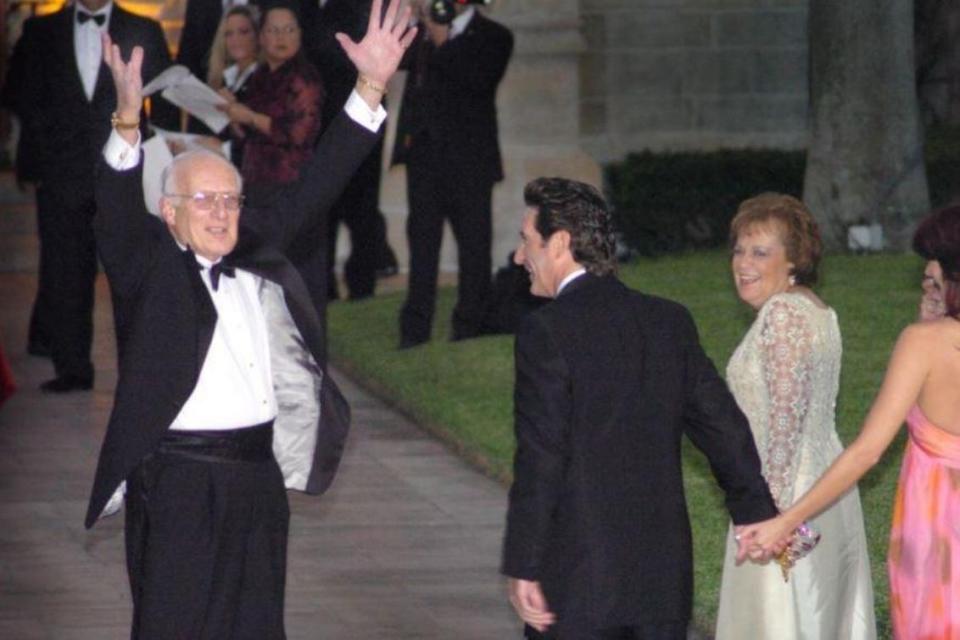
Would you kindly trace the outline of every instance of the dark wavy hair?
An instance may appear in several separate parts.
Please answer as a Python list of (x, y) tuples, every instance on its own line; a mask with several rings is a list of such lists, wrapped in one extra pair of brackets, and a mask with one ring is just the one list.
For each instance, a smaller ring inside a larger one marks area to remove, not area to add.
[(608, 275), (616, 272), (616, 240), (608, 206), (600, 192), (594, 187), (584, 183), (559, 177), (542, 177), (529, 182), (524, 188), (524, 201), (527, 206), (537, 210), (535, 228), (545, 241), (560, 229), (570, 233), (573, 258), (589, 272), (596, 275)]
[(762, 227), (773, 223), (774, 227), (785, 247), (787, 260), (795, 266), (791, 273), (798, 285), (811, 286), (817, 283), (819, 265), (822, 254), (822, 242), (818, 226), (811, 213), (801, 201), (792, 196), (771, 192), (767, 192), (745, 200), (739, 205), (737, 213), (731, 222), (730, 235), (731, 248), (735, 245), (739, 235), (756, 227)]
[(947, 315), (960, 320), (960, 204), (954, 204), (931, 213), (920, 222), (913, 237), (913, 250), (925, 259), (937, 261), (942, 269), (944, 278), (944, 301)]

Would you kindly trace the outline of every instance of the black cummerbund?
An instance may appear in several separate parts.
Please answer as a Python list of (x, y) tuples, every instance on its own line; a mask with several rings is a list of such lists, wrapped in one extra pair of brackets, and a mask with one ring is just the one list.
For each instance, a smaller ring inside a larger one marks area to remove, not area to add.
[(273, 420), (256, 426), (226, 430), (168, 430), (162, 439), (156, 451), (159, 455), (170, 456), (208, 462), (263, 462), (272, 459)]

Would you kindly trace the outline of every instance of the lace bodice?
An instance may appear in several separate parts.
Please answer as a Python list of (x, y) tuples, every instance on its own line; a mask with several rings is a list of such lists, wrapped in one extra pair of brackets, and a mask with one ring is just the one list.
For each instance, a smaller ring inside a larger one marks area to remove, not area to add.
[(835, 408), (838, 389), (842, 347), (836, 315), (832, 309), (820, 307), (808, 297), (799, 293), (782, 293), (771, 297), (761, 308), (755, 321), (729, 361), (727, 369), (727, 381), (740, 407), (748, 418), (762, 463), (762, 469), (776, 503), (783, 510), (798, 497), (794, 491), (798, 475), (818, 477), (842, 450), (835, 428)]

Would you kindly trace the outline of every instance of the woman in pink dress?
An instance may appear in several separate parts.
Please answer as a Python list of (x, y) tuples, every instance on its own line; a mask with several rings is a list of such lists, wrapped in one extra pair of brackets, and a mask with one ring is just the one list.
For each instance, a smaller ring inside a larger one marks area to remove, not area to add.
[(896, 343), (883, 383), (859, 435), (813, 487), (778, 518), (745, 528), (741, 535), (753, 537), (753, 546), (770, 551), (784, 542), (800, 523), (827, 508), (877, 462), (906, 420), (910, 433), (895, 501), (888, 559), (891, 592), (890, 605), (894, 635), (899, 640), (960, 640), (960, 206), (953, 206), (931, 214), (921, 223), (914, 238), (914, 249), (928, 261), (924, 273), (924, 288), (919, 321), (905, 328)]

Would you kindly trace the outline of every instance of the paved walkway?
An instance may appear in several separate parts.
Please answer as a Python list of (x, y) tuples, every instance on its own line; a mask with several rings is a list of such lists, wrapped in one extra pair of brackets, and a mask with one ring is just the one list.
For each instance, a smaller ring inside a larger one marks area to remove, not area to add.
[[(519, 628), (505, 599), (505, 588), (497, 573), (506, 499), (504, 488), (481, 476), (416, 427), (338, 375), (354, 409), (354, 427), (339, 476), (328, 494), (318, 499), (291, 492), (292, 517), (286, 612), (289, 639), (494, 639), (519, 637)], [(0, 411), (0, 638), (14, 640), (108, 640), (128, 637), (130, 607), (122, 551), (122, 515), (103, 520), (91, 531), (84, 530), (82, 522), (98, 449), (110, 408), (116, 377), (112, 321), (105, 281), (98, 281), (95, 346), (96, 382), (94, 392), (54, 396), (40, 395), (36, 386), (53, 375), (49, 361), (25, 355), (26, 326), (36, 278), (28, 273), (0, 273), (0, 333), (21, 389)]]

